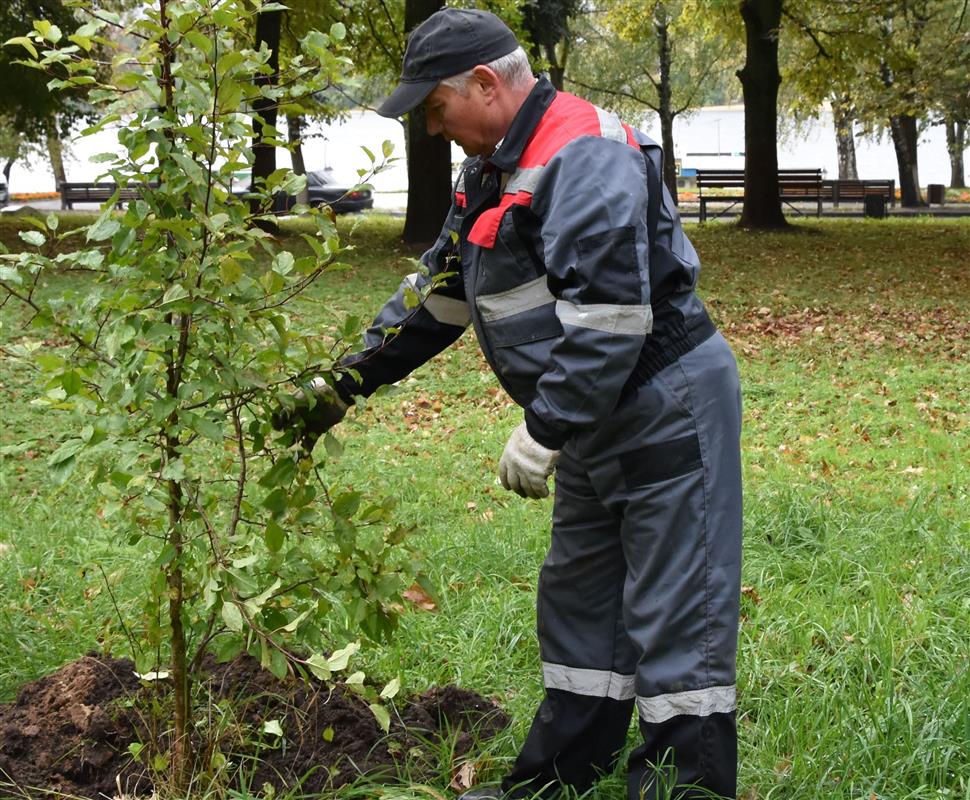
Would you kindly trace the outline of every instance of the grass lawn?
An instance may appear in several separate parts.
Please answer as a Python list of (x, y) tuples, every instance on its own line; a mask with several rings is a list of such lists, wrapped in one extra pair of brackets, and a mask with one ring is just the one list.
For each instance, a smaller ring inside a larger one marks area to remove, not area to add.
[[(968, 800), (970, 793), (970, 515), (968, 506), (970, 290), (970, 221), (927, 219), (799, 222), (795, 234), (746, 234), (729, 225), (687, 226), (703, 262), (701, 293), (739, 358), (744, 390), (745, 550), (739, 666), (740, 777), (742, 798), (861, 800)], [(522, 413), (504, 396), (468, 332), (455, 346), (414, 373), (396, 392), (368, 403), (357, 426), (352, 413), (338, 430), (347, 448), (330, 477), (353, 487), (399, 497), (401, 520), (415, 523), (436, 595), (436, 610), (409, 609), (390, 648), (364, 653), (367, 673), (401, 677), (407, 691), (453, 682), (495, 697), (515, 718), (512, 727), (475, 758), (479, 780), (497, 779), (510, 764), (542, 693), (533, 613), (536, 577), (547, 543), (551, 501), (528, 502), (502, 490), (495, 476), (503, 444)], [(71, 423), (29, 404), (36, 389), (29, 371), (0, 350), (3, 446), (31, 439), (28, 450), (3, 458), (0, 491), (0, 702), (13, 698), (18, 684), (49, 672), (94, 647), (125, 655), (128, 647), (104, 579), (122, 606), (138, 591), (123, 582), (146, 565), (116, 542), (98, 516), (99, 501), (77, 485), (53, 488), (45, 478), (45, 458)], [(403, 220), (374, 215), (341, 222), (355, 248), (352, 271), (329, 274), (297, 312), (325, 322), (350, 311), (369, 319), (412, 266), (407, 259), (418, 254), (397, 243)], [(444, 760), (439, 783), (428, 789), (362, 787), (355, 796), (403, 798), (448, 797), (453, 765)], [(46, 334), (23, 329), (19, 310), (3, 308), (2, 343)], [(604, 777), (588, 797), (605, 800), (624, 796), (622, 773)], [(17, 220), (1, 220), (0, 240), (15, 247)], [(305, 249), (292, 222), (285, 243), (295, 251)]]

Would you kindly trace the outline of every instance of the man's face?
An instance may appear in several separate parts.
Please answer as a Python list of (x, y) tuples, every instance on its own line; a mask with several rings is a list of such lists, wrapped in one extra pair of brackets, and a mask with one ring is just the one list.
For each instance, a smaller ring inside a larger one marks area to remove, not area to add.
[(424, 102), (427, 130), (430, 135), (442, 134), (447, 140), (457, 142), (468, 156), (488, 156), (493, 152), (495, 143), (485, 134), (488, 108), (481, 86), (473, 79), (468, 82), (466, 94), (462, 94), (449, 86), (439, 84), (427, 97)]

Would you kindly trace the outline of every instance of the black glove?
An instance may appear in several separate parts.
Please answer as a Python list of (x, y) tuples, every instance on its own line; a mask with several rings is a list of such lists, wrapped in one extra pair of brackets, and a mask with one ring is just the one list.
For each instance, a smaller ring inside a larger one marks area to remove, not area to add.
[(307, 451), (312, 450), (318, 438), (329, 430), (343, 419), (349, 407), (324, 378), (318, 376), (312, 379), (307, 386), (307, 390), (300, 389), (291, 396), (292, 408), (288, 404), (280, 407), (272, 414), (271, 423), (274, 429), (281, 431), (291, 431), (295, 440), (299, 439)]

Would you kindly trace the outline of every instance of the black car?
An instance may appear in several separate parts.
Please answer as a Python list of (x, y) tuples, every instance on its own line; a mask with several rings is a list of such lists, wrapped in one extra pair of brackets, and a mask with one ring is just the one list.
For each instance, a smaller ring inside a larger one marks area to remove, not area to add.
[[(369, 189), (356, 189), (344, 186), (335, 181), (330, 168), (306, 172), (309, 205), (315, 207), (329, 205), (335, 213), (351, 213), (373, 208), (373, 195)], [(242, 199), (249, 193), (250, 179), (250, 172), (241, 172), (234, 175), (231, 194)], [(289, 211), (297, 202), (296, 196), (279, 194), (274, 205), (274, 211), (278, 213)]]

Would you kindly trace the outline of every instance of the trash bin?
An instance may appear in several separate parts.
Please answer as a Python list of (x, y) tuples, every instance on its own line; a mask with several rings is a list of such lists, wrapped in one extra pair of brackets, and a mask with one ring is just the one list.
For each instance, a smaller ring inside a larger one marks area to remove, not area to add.
[(945, 201), (945, 185), (941, 184), (929, 184), (927, 187), (927, 202), (930, 204), (934, 204), (943, 205)]
[(886, 209), (886, 199), (884, 195), (880, 194), (869, 194), (864, 197), (864, 216), (874, 218), (884, 218), (887, 216)]

